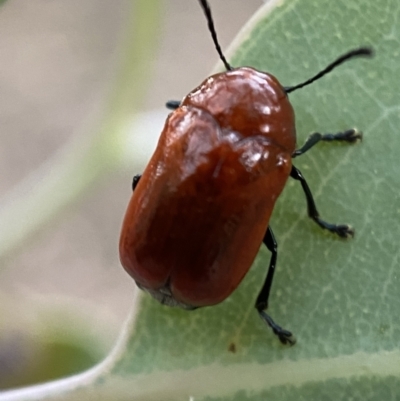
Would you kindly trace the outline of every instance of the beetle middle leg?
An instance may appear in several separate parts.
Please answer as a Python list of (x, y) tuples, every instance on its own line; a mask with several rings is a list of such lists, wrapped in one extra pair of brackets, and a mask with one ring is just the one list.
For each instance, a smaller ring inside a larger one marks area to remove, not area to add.
[(134, 191), (141, 177), (141, 174), (137, 174), (133, 177), (132, 184), (132, 191)]
[(336, 141), (343, 141), (353, 143), (357, 141), (362, 139), (362, 132), (355, 129), (350, 129), (343, 132), (332, 134), (331, 133), (323, 134), (316, 132), (310, 135), (302, 147), (294, 151), (292, 155), (292, 158), (302, 155), (314, 146), (321, 141), (325, 141), (329, 142)]
[(306, 197), (308, 212), (309, 217), (315, 221), (320, 227), (338, 235), (343, 238), (346, 238), (354, 236), (354, 229), (348, 225), (344, 224), (337, 225), (326, 222), (319, 217), (319, 213), (316, 206), (313, 196), (309, 187), (304, 177), (300, 171), (293, 165), (290, 176), (296, 180), (300, 181), (301, 185)]
[(271, 253), (271, 257), (266, 279), (256, 301), (255, 306), (262, 320), (270, 326), (274, 333), (283, 344), (288, 344), (293, 345), (296, 341), (291, 332), (284, 329), (275, 323), (271, 317), (265, 312), (268, 306), (268, 301), (276, 266), (277, 256), (277, 243), (271, 228), (269, 225), (264, 236), (263, 242)]

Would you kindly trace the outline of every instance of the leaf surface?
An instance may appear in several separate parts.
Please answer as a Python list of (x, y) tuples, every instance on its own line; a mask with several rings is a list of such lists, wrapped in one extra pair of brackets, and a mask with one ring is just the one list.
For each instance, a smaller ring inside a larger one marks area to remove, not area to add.
[[(146, 295), (141, 295), (134, 312), (135, 319), (127, 326), (119, 344), (107, 361), (84, 376), (76, 377), (52, 392), (42, 387), (38, 394), (51, 399), (174, 400), (329, 400), (392, 400), (400, 393), (400, 335), (399, 246), (400, 230), (399, 161), (400, 93), (398, 89), (400, 38), (399, 3), (395, 1), (338, 0), (268, 2), (235, 42), (235, 49), (230, 50), (230, 63), (235, 66), (248, 65), (274, 74), (284, 86), (294, 85), (310, 77), (347, 50), (364, 45), (372, 45), (377, 53), (373, 60), (358, 59), (347, 63), (314, 84), (290, 95), (295, 110), (299, 146), (311, 132), (335, 132), (358, 126), (364, 133), (364, 142), (355, 145), (321, 144), (294, 162), (307, 178), (322, 217), (331, 222), (352, 224), (356, 229), (356, 237), (346, 242), (322, 231), (307, 217), (305, 199), (298, 183), (290, 180), (276, 206), (271, 223), (279, 244), (278, 268), (271, 295), (269, 311), (279, 324), (294, 332), (298, 341), (294, 347), (285, 348), (260, 320), (253, 306), (269, 262), (269, 253), (262, 248), (250, 272), (232, 296), (220, 305), (191, 312), (163, 307)], [(9, 398), (0, 399), (32, 399), (32, 392)]]

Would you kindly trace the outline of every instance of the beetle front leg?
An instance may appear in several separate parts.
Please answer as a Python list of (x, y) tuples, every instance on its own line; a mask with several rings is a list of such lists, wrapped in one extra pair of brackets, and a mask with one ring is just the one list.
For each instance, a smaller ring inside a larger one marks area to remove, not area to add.
[(343, 141), (353, 143), (357, 141), (362, 139), (362, 132), (361, 132), (354, 128), (355, 129), (350, 129), (345, 131), (334, 134), (326, 133), (328, 134), (323, 134), (316, 132), (310, 135), (302, 147), (294, 151), (292, 155), (292, 158), (302, 155), (314, 146), (321, 141), (325, 141), (329, 142), (336, 141)]
[(262, 320), (270, 326), (274, 333), (283, 344), (287, 344), (294, 345), (296, 341), (291, 332), (284, 329), (275, 323), (271, 317), (265, 312), (268, 306), (268, 301), (276, 266), (277, 256), (277, 243), (271, 228), (269, 225), (264, 236), (263, 242), (271, 253), (271, 257), (266, 279), (260, 292), (257, 298), (255, 306)]
[(175, 110), (180, 107), (181, 101), (174, 100), (170, 100), (165, 103), (166, 108), (167, 108), (171, 110)]
[(296, 180), (300, 181), (301, 184), (306, 197), (308, 212), (308, 216), (316, 222), (320, 227), (338, 235), (343, 238), (348, 238), (354, 236), (354, 229), (350, 226), (346, 224), (337, 225), (326, 222), (319, 217), (319, 213), (318, 211), (310, 189), (305, 179), (300, 171), (293, 165), (290, 176)]
[(132, 191), (134, 191), (141, 177), (141, 174), (138, 174), (134, 176), (132, 182)]

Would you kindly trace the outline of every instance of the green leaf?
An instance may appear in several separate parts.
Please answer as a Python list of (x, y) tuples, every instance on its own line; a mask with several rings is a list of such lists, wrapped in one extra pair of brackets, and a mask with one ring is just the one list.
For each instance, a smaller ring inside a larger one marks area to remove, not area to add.
[(136, 300), (132, 320), (127, 325), (116, 348), (105, 362), (82, 375), (44, 386), (0, 395), (0, 400), (56, 399), (153, 400), (349, 400), (395, 400), (400, 391), (399, 255), (400, 222), (398, 158), (400, 121), (398, 80), (400, 35), (398, 21), (399, 3), (394, 0), (375, 2), (364, 0), (300, 0), (268, 2), (247, 28), (231, 52), (230, 62), (235, 66), (248, 65), (274, 73), (285, 86), (297, 84), (313, 75), (347, 50), (362, 45), (373, 45), (377, 56), (372, 60), (353, 60), (312, 85), (290, 95), (296, 114), (298, 141), (300, 145), (312, 131), (335, 132), (356, 126), (364, 132), (364, 142), (354, 145), (321, 144), (295, 162), (307, 178), (322, 216), (328, 221), (354, 224), (357, 237), (345, 242), (321, 230), (307, 218), (304, 196), (297, 182), (290, 182), (278, 202), (271, 222), (279, 244), (278, 270), (272, 291), (269, 311), (278, 322), (295, 333), (299, 343), (290, 348), (284, 347), (259, 319), (253, 305), (268, 265), (269, 255), (263, 248), (253, 267), (236, 292), (223, 304), (190, 312), (165, 307), (143, 294)]

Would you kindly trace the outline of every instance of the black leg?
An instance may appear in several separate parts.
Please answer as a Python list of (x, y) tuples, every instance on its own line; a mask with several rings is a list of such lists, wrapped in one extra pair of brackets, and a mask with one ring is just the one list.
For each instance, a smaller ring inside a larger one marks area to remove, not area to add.
[(294, 158), (303, 154), (306, 152), (319, 142), (322, 141), (343, 141), (353, 143), (357, 141), (362, 139), (362, 133), (355, 129), (351, 129), (346, 131), (333, 134), (327, 133), (329, 134), (314, 133), (309, 136), (304, 145), (300, 148), (294, 151), (291, 158)]
[(263, 242), (271, 253), (272, 253), (269, 265), (267, 276), (262, 288), (257, 298), (255, 306), (262, 320), (273, 330), (274, 334), (278, 336), (280, 341), (284, 344), (294, 345), (296, 341), (291, 332), (284, 329), (275, 323), (271, 317), (264, 311), (268, 306), (268, 301), (276, 266), (277, 256), (277, 243), (271, 228), (268, 226)]
[(180, 106), (181, 102), (182, 101), (171, 100), (169, 101), (167, 101), (165, 105), (168, 109), (174, 110), (178, 108)]
[(338, 235), (343, 238), (354, 237), (354, 229), (348, 225), (343, 224), (339, 225), (331, 224), (326, 222), (319, 217), (319, 214), (314, 201), (313, 196), (309, 187), (305, 179), (300, 171), (293, 165), (290, 176), (296, 180), (300, 181), (301, 184), (306, 197), (307, 203), (308, 213), (309, 217), (315, 221), (320, 227)]
[(132, 182), (132, 191), (134, 191), (141, 177), (141, 176), (142, 175), (138, 174), (134, 176)]

